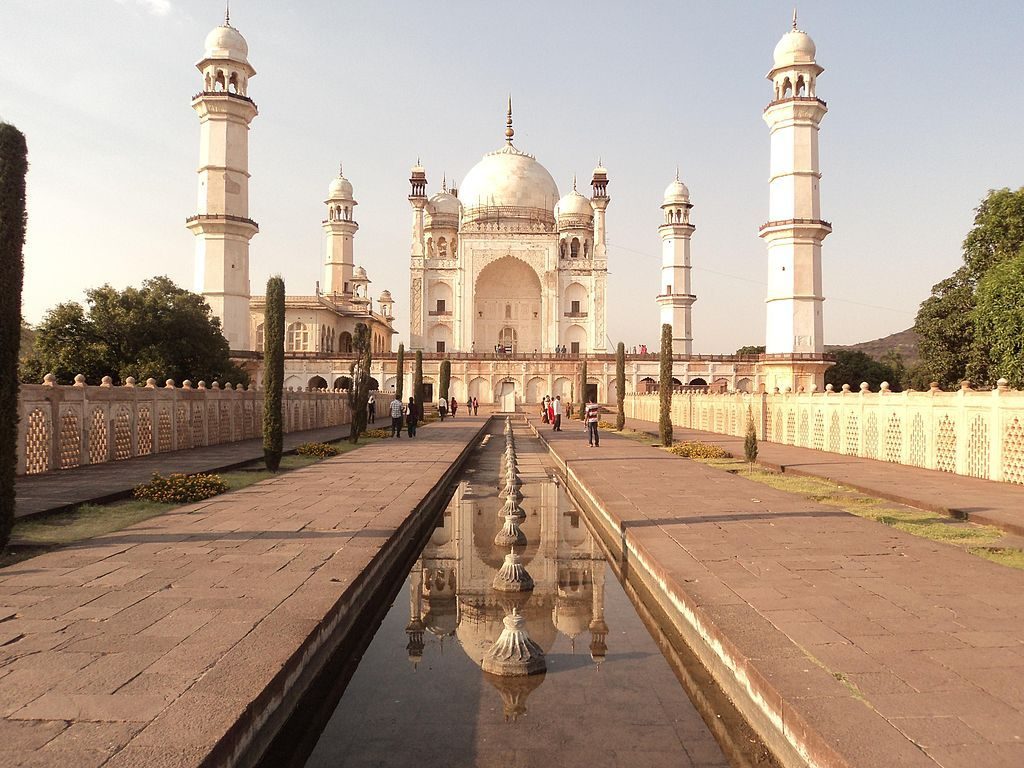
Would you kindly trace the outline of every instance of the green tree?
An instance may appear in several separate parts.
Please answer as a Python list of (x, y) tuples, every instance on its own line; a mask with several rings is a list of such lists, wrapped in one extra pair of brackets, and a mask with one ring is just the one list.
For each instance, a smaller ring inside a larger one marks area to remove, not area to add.
[(672, 325), (667, 323), (662, 325), (660, 356), (660, 376), (659, 389), (660, 401), (659, 424), (659, 434), (662, 446), (669, 447), (673, 442), (673, 426), (671, 420), (671, 409), (673, 389), (672, 384)]
[(744, 444), (744, 456), (746, 461), (750, 464), (757, 460), (758, 450), (758, 444), (756, 427), (751, 407), (748, 405), (748, 416)]
[(867, 382), (872, 390), (877, 390), (883, 381), (888, 382), (893, 391), (899, 390), (896, 372), (889, 366), (858, 350), (841, 349), (835, 351), (836, 364), (825, 371), (825, 383), (833, 385), (834, 389), (840, 390), (843, 384), (849, 384), (853, 391), (858, 391), (861, 382)]
[(621, 432), (625, 426), (624, 402), (625, 396), (625, 347), (623, 342), (619, 342), (616, 349), (616, 400), (617, 406), (616, 429)]
[(446, 359), (440, 363), (439, 382), (439, 395), (440, 399), (448, 400), (449, 396), (451, 369), (451, 364), (450, 360)]
[(18, 450), (18, 383), (19, 351), (22, 328), (21, 308), (24, 269), (23, 254), (26, 226), (26, 201), (27, 143), (24, 135), (12, 125), (0, 122), (0, 290), (4, 299), (0, 304), (0, 552), (7, 546), (13, 525), (16, 499), (15, 484)]
[(278, 471), (283, 451), (283, 412), (282, 408), (284, 368), (285, 316), (285, 286), (282, 278), (276, 275), (267, 281), (264, 323), (263, 427), (264, 462), (268, 470), (274, 472)]
[(756, 355), (765, 353), (766, 349), (766, 345), (745, 345), (736, 350), (735, 355)]
[(581, 421), (585, 421), (585, 407), (587, 400), (586, 394), (587, 390), (588, 370), (586, 357), (584, 356), (581, 363), (580, 375), (579, 396), (580, 400), (579, 405), (579, 417)]
[(353, 339), (353, 350), (356, 356), (350, 367), (352, 385), (348, 394), (352, 417), (350, 429), (350, 441), (356, 444), (360, 436), (366, 431), (368, 415), (368, 401), (370, 389), (370, 373), (372, 362), (372, 349), (370, 328), (362, 322), (356, 324)]
[(422, 418), (424, 413), (423, 408), (423, 396), (424, 392), (423, 379), (422, 350), (417, 350), (415, 354), (414, 383), (414, 388), (413, 395), (417, 411), (417, 417)]
[(25, 375), (35, 379), (48, 372), (54, 373), (59, 383), (69, 383), (81, 372), (89, 383), (98, 384), (104, 375), (110, 375), (117, 384), (132, 376), (141, 382), (150, 376), (161, 381), (170, 378), (179, 382), (185, 379), (242, 383), (248, 383), (248, 375), (230, 360), (228, 343), (221, 332), (220, 325), (202, 296), (176, 286), (169, 278), (162, 276), (146, 280), (141, 288), (129, 287), (120, 291), (107, 284), (87, 291), (86, 307), (74, 302), (60, 304), (49, 311), (37, 330), (35, 351), (24, 367)]
[[(1024, 188), (1013, 190), (1005, 188), (991, 191), (975, 211), (974, 225), (963, 242), (963, 265), (951, 276), (933, 287), (931, 296), (922, 303), (915, 322), (915, 329), (919, 335), (922, 366), (914, 372), (914, 379), (931, 378), (946, 387), (956, 387), (963, 378), (976, 378), (983, 383), (991, 383), (992, 362), (987, 338), (979, 332), (976, 324), (983, 315), (974, 313), (979, 286), (989, 272), (998, 265), (1024, 255)], [(988, 314), (1008, 305), (992, 301), (992, 292), (987, 295), (989, 305), (983, 314), (998, 325), (1000, 319)]]
[(968, 368), (968, 379), (992, 385), (1000, 378), (1006, 378), (1014, 388), (1024, 388), (1024, 254), (1002, 261), (990, 268), (977, 286), (975, 307), (971, 317), (976, 333)]
[(403, 401), (404, 387), (404, 362), (405, 352), (404, 343), (400, 343), (397, 351), (396, 368), (396, 391), (395, 396), (398, 401)]

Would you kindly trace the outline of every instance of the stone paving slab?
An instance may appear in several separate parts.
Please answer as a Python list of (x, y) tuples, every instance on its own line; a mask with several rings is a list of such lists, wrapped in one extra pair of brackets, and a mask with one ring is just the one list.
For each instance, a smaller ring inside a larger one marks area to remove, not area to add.
[[(67, 509), (84, 503), (101, 503), (128, 496), (134, 487), (149, 480), (155, 471), (162, 474), (212, 472), (227, 470), (263, 458), (262, 438), (258, 438), (91, 465), (65, 470), (56, 470), (36, 475), (25, 475), (16, 477), (16, 518)], [(329, 442), (347, 437), (350, 433), (349, 425), (288, 433), (284, 435), (284, 451), (288, 453), (304, 442)]]
[(826, 766), (900, 766), (1018, 768), (1024, 764), (1024, 573), (980, 559), (953, 547), (921, 538), (605, 432), (600, 448), (589, 448), (580, 424), (571, 423), (559, 434), (537, 425), (556, 457), (566, 465), (570, 478), (628, 548), (627, 561), (635, 571), (649, 573), (684, 624), (702, 637), (704, 655), (719, 678), (727, 677), (786, 739)]
[(403, 526), (481, 429), (483, 416), (429, 425), (414, 439), (375, 441), (357, 450), (280, 476), (0, 570), (0, 766), (105, 766), (196, 766), (243, 731), (242, 725), (272, 705), (289, 675), (357, 599), (356, 593), (384, 552), (411, 534)]
[[(827, 479), (865, 493), (906, 505), (976, 522), (995, 526), (1015, 535), (1024, 535), (1024, 486), (969, 477), (864, 458), (848, 456), (799, 447), (761, 441), (758, 445), (758, 463), (778, 471)], [(696, 440), (720, 445), (735, 456), (743, 457), (743, 438), (696, 430), (673, 427), (675, 441)], [(627, 427), (657, 435), (659, 429), (655, 422), (627, 419)]]

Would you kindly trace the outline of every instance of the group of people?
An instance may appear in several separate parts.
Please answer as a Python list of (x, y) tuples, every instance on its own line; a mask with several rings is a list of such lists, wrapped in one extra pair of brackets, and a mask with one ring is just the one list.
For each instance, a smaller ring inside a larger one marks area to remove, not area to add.
[(408, 433), (408, 437), (412, 438), (416, 436), (416, 429), (422, 415), (414, 397), (410, 397), (406, 405), (397, 396), (390, 402), (391, 428), (391, 436), (400, 438), (404, 422)]
[(554, 352), (557, 355), (564, 355), (568, 354), (568, 348), (564, 345), (556, 345)]
[[(442, 397), (438, 402), (438, 411), (441, 421), (448, 415), (455, 419), (459, 406), (457, 399), (453, 396), (449, 401)], [(476, 397), (467, 398), (466, 407), (468, 414), (477, 415), (479, 404)]]
[(638, 346), (635, 345), (632, 349), (632, 354), (644, 354), (644, 355), (648, 354), (647, 345), (643, 344)]
[[(552, 425), (552, 431), (562, 431), (561, 425), (563, 413), (568, 418), (572, 418), (572, 404), (563, 407), (560, 395), (553, 397), (545, 395), (541, 403), (541, 418), (543, 423)], [(598, 427), (600, 415), (600, 407), (596, 402), (594, 397), (589, 396), (584, 407), (584, 420), (588, 435), (588, 442), (591, 447), (599, 447), (599, 434)]]

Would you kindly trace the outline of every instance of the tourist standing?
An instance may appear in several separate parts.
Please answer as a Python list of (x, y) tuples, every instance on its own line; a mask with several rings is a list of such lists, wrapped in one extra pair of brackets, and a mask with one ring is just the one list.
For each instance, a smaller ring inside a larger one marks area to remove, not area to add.
[(450, 413), (453, 419), (455, 418), (457, 412), (458, 406), (458, 402), (456, 398), (452, 395), (450, 403)]
[(560, 396), (556, 396), (554, 400), (553, 406), (554, 422), (553, 431), (561, 431), (562, 409), (562, 404)]
[(466, 404), (467, 408), (467, 414), (470, 415), (472, 414), (472, 397), (470, 396), (466, 398), (468, 399)]
[(404, 408), (402, 402), (398, 399), (397, 394), (390, 404), (390, 412), (392, 423), (392, 437), (400, 438), (402, 429), (402, 420)]
[(406, 412), (406, 424), (409, 438), (414, 438), (416, 435), (416, 430), (418, 418), (418, 411), (414, 397), (410, 396)]
[(438, 411), (441, 421), (443, 422), (447, 413), (447, 399), (441, 398), (438, 403)]
[(549, 423), (554, 424), (555, 417), (554, 406), (554, 399), (549, 399), (547, 406), (547, 414)]
[(472, 399), (472, 403), (473, 413), (474, 416), (478, 415), (478, 409), (479, 405), (477, 397), (474, 396)]
[(599, 447), (599, 434), (598, 427), (600, 407), (594, 402), (594, 398), (590, 396), (585, 407), (585, 418), (588, 434), (588, 443), (593, 447)]
[(368, 398), (367, 404), (368, 412), (368, 419), (370, 423), (375, 423), (375, 401), (374, 397), (371, 393)]
[(549, 423), (548, 410), (548, 402), (549, 398), (546, 394), (542, 399), (541, 406), (541, 413), (542, 421), (545, 425)]

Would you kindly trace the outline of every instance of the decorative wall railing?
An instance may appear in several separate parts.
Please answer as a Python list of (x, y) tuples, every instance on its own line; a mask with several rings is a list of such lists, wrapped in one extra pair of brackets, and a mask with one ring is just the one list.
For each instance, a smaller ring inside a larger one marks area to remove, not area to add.
[[(159, 388), (153, 378), (139, 386), (130, 377), (124, 386), (113, 386), (108, 376), (100, 386), (86, 386), (80, 376), (72, 386), (56, 385), (50, 374), (43, 385), (21, 385), (19, 392), (19, 439), (18, 474), (32, 474), (261, 437), (263, 392), (250, 387), (213, 384), (208, 389), (203, 381), (194, 387), (188, 380), (179, 387), (169, 380)], [(351, 422), (347, 394), (339, 390), (287, 391), (283, 395), (284, 431), (289, 432), (343, 425)]]
[[(745, 434), (749, 414), (753, 416), (759, 438), (773, 442), (1005, 482), (1024, 484), (1024, 392), (1012, 390), (1003, 383), (992, 391), (962, 390), (947, 393), (936, 388), (926, 392), (872, 392), (867, 389), (802, 393), (753, 394), (737, 393), (714, 394), (690, 392), (673, 394), (671, 416), (673, 425), (737, 436)], [(656, 422), (659, 417), (659, 395), (628, 393), (625, 406), (626, 416)]]

